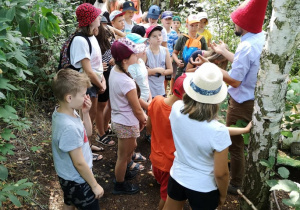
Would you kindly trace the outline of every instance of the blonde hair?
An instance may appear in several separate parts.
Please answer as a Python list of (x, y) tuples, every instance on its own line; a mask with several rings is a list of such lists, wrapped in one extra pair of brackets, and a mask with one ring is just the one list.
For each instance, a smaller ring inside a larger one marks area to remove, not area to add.
[(184, 108), (181, 111), (181, 113), (185, 114), (189, 114), (189, 118), (192, 119), (199, 121), (207, 121), (209, 122), (215, 119), (217, 119), (217, 116), (219, 108), (219, 104), (209, 104), (198, 102), (194, 100), (186, 94), (184, 94), (183, 99), (184, 104)]
[(78, 71), (68, 68), (66, 69), (62, 69), (58, 71), (53, 80), (52, 86), (53, 92), (56, 98), (60, 101), (64, 101), (64, 97), (68, 94), (70, 94), (74, 96), (83, 88), (88, 88), (92, 86), (90, 80), (86, 74), (84, 73), (79, 73)]
[(148, 17), (147, 19), (148, 12), (144, 12), (141, 18), (142, 18), (142, 21), (148, 23)]

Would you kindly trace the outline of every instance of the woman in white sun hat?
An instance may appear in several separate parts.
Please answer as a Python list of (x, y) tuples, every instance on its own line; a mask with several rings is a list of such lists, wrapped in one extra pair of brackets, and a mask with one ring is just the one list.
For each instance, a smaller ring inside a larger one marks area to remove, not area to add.
[(221, 124), (216, 120), (220, 103), (227, 97), (227, 87), (223, 81), (222, 73), (216, 65), (211, 63), (203, 63), (195, 72), (192, 76), (188, 76), (184, 81), (184, 89), (186, 93), (181, 101), (174, 102), (170, 116), (172, 132), (176, 149), (174, 162), (170, 171), (170, 176), (168, 186), (168, 196), (164, 209), (174, 210), (182, 208), (187, 198), (192, 209), (216, 209), (218, 205), (222, 205), (226, 198), (229, 179), (229, 174), (227, 157), (228, 153), (228, 148), (231, 142), (228, 130), (225, 125)]

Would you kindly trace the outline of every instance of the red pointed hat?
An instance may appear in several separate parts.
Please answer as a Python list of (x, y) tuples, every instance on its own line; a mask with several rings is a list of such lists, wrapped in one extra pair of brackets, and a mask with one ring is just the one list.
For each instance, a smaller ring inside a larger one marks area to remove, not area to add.
[(263, 25), (265, 14), (268, 2), (268, 0), (247, 0), (241, 4), (232, 14), (231, 12), (231, 18), (234, 23), (243, 29), (248, 31), (249, 32), (254, 33), (258, 33), (262, 31), (262, 27)]

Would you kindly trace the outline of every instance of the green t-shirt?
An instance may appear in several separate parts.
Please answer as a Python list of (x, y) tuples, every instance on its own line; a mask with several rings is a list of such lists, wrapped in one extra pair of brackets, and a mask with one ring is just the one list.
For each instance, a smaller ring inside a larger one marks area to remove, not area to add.
[[(178, 39), (175, 45), (174, 50), (177, 50), (179, 53), (178, 58), (184, 62), (184, 66), (185, 67), (177, 68), (176, 77), (176, 78), (182, 74), (187, 64), (188, 63), (185, 63), (183, 59), (182, 53), (184, 49), (186, 42), (189, 38), (183, 35), (181, 35)], [(208, 48), (206, 41), (204, 36), (200, 39), (201, 45), (201, 50), (207, 50)], [(198, 38), (198, 35), (197, 36)]]

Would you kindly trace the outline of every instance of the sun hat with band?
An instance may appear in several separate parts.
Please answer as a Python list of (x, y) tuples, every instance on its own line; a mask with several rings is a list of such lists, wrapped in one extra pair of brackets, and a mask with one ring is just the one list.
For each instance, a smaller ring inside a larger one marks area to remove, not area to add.
[(223, 80), (223, 75), (218, 66), (212, 63), (206, 62), (199, 67), (191, 77), (189, 76), (185, 79), (183, 84), (186, 94), (194, 100), (198, 102), (209, 104), (218, 104), (222, 102), (226, 98), (227, 94), (227, 87)]
[(88, 26), (101, 14), (101, 10), (95, 7), (91, 4), (87, 3), (82, 3), (84, 4), (79, 5), (77, 9), (76, 10), (76, 14), (77, 20), (79, 24), (78, 27), (83, 27)]
[(146, 36), (148, 39), (151, 35), (151, 33), (158, 30), (158, 31), (162, 31), (163, 29), (163, 27), (158, 25), (156, 26), (150, 26), (146, 31)]
[(117, 62), (122, 60), (127, 59), (133, 54), (137, 54), (145, 51), (146, 47), (146, 45), (144, 44), (137, 44), (125, 37), (123, 37), (114, 42), (111, 47), (111, 52), (112, 56)]

